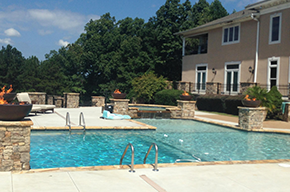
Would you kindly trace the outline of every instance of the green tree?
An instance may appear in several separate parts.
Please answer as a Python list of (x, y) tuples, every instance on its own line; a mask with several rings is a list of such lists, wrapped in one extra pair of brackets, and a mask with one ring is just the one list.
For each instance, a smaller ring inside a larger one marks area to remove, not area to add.
[(215, 0), (210, 4), (209, 9), (210, 21), (215, 20), (228, 15), (228, 13), (225, 8), (224, 8), (219, 0)]

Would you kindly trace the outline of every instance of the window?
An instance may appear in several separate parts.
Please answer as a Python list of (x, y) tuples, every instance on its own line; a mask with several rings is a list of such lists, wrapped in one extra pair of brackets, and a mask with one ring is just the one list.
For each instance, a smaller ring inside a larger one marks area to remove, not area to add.
[(225, 64), (225, 88), (224, 92), (228, 94), (234, 93), (238, 93), (239, 89), (239, 73), (240, 63), (238, 62), (230, 62)]
[(208, 34), (204, 34), (202, 35), (191, 37), (186, 37), (185, 40), (185, 55), (202, 54), (206, 54), (207, 52)]
[(274, 57), (268, 59), (268, 80), (267, 87), (269, 91), (273, 86), (277, 86), (278, 88), (279, 77), (278, 79), (279, 75), (278, 73), (279, 71), (279, 60), (281, 59)]
[(270, 16), (270, 27), (269, 44), (280, 43), (281, 39), (281, 21), (282, 15), (280, 12), (279, 14), (275, 14)]
[(241, 26), (237, 25), (235, 26), (234, 26), (226, 28), (223, 29), (223, 40), (222, 44), (227, 44), (238, 43), (239, 41), (240, 27)]
[(200, 64), (196, 65), (196, 89), (198, 92), (202, 91), (203, 93), (206, 89), (206, 85), (207, 73), (207, 64)]

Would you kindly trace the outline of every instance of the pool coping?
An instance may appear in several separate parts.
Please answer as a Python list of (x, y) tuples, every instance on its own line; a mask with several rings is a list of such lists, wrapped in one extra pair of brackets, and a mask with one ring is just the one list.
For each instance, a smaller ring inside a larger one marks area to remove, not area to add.
[[(139, 124), (141, 126), (86, 126), (86, 130), (156, 130), (157, 128), (153, 126), (140, 122), (130, 119), (126, 121), (129, 121), (133, 123)], [(58, 127), (60, 126), (50, 127), (44, 126), (40, 127), (36, 127), (32, 126), (31, 129), (32, 130), (40, 131), (51, 130), (60, 130), (58, 131), (65, 130), (69, 130), (69, 128), (68, 126), (64, 126)], [(83, 127), (81, 126), (75, 126), (71, 127), (71, 130), (83, 130)]]
[[(218, 165), (224, 165), (245, 164), (264, 164), (277, 163), (281, 163), (290, 162), (290, 159), (275, 159), (273, 160), (246, 160), (224, 161), (217, 161), (201, 162), (197, 162), (175, 163), (164, 163), (158, 164), (158, 168), (173, 167), (195, 166), (199, 166)], [(112, 170), (121, 170), (126, 169), (130, 170), (130, 166), (128, 165), (108, 165), (106, 166), (96, 166), (74, 167), (68, 167), (52, 168), (34, 169), (19, 171), (12, 171), (13, 174), (26, 174), (33, 173), (52, 172), (57, 172), (78, 171), (91, 171)], [(134, 164), (134, 169), (154, 168), (152, 164)]]

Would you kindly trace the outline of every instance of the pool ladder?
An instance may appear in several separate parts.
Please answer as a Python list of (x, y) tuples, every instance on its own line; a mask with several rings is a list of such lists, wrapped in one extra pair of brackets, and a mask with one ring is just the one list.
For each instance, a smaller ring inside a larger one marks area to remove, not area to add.
[[(83, 127), (83, 131), (85, 134), (86, 128), (86, 127), (83, 113), (81, 112), (79, 116), (79, 125), (77, 125)], [(69, 132), (71, 133), (71, 129), (72, 125), (71, 126), (70, 116), (69, 112), (67, 112), (66, 117), (66, 126), (70, 127), (69, 128)]]
[[(153, 146), (155, 147), (155, 160), (154, 167), (153, 171), (158, 171), (158, 147), (156, 143), (152, 143), (147, 152), (145, 157), (143, 161), (144, 164), (146, 164), (146, 160)], [(135, 153), (133, 145), (130, 142), (126, 147), (120, 160), (120, 165), (122, 165), (122, 162), (125, 155), (129, 147), (131, 147), (131, 153), (132, 151), (131, 160), (131, 164), (129, 172), (135, 172), (134, 169), (134, 151)]]

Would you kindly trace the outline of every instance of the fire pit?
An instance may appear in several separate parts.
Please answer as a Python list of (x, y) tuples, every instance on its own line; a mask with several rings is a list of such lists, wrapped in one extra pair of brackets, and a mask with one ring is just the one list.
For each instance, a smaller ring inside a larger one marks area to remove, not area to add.
[(112, 95), (113, 98), (116, 99), (125, 99), (126, 97), (126, 93), (122, 93), (118, 90), (120, 89), (116, 89)]
[(5, 86), (3, 87), (1, 92), (0, 95), (0, 120), (11, 120), (9, 121), (16, 120), (21, 120), (26, 116), (28, 115), (31, 110), (32, 106), (32, 104), (18, 103), (19, 104), (11, 103), (13, 104), (9, 103), (8, 102), (13, 100), (16, 94), (17, 93), (11, 93), (12, 89), (12, 85), (10, 85), (10, 89), (6, 92), (5, 90)]
[(180, 94), (180, 99), (183, 100), (188, 101), (192, 100), (193, 96), (189, 94), (185, 91), (184, 90), (184, 94), (183, 92), (181, 96)]

